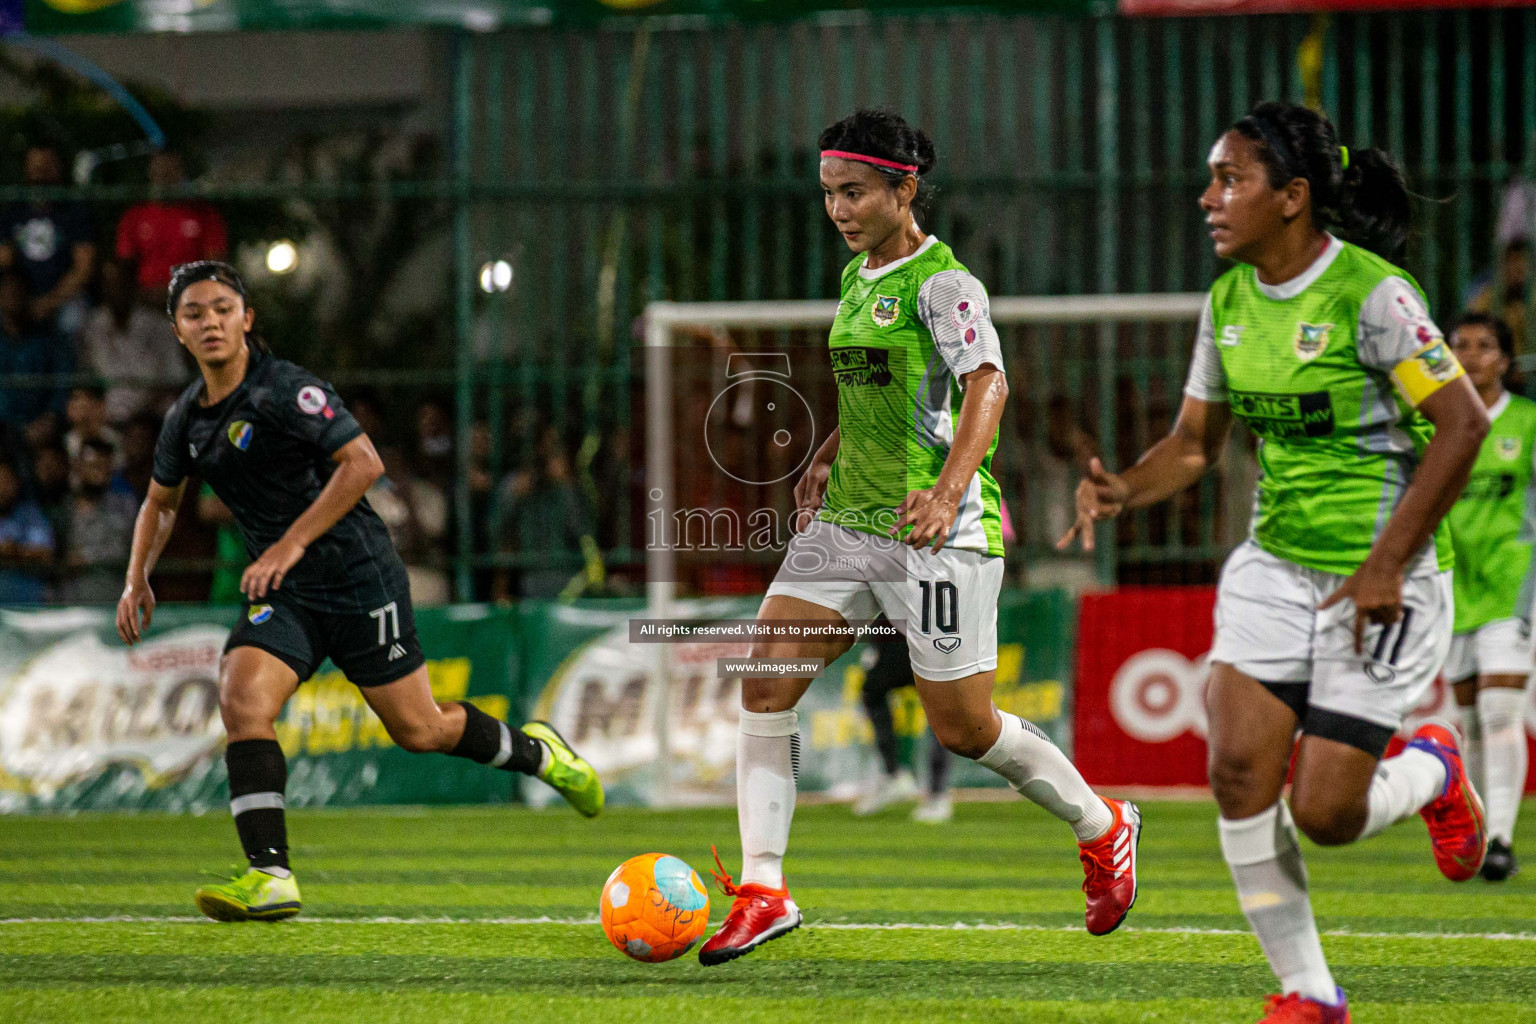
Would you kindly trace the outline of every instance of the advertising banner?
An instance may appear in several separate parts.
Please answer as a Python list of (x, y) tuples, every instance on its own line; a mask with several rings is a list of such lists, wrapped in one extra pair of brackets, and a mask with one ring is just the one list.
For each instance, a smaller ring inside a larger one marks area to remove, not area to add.
[[(1127, 588), (1110, 593), (1083, 596), (1078, 626), (1074, 755), (1078, 766), (1090, 784), (1105, 786), (1205, 786), (1206, 734), (1205, 690), (1209, 671), (1207, 657), (1213, 637), (1214, 587)], [(1439, 678), (1405, 725), (1405, 734), (1431, 716), (1457, 722), (1453, 694)], [(1527, 738), (1536, 756), (1536, 697), (1528, 688), (1526, 714)], [(1527, 779), (1527, 791), (1536, 791), (1535, 774)]]
[[(846, 11), (868, 10), (883, 15), (931, 15), (936, 10), (974, 10), (980, 12), (1039, 14), (1085, 14), (1114, 8), (1091, 0), (887, 0), (877, 4), (864, 0), (436, 0), (431, 4), (412, 0), (304, 0), (300, 2), (264, 0), (202, 0), (178, 2), (163, 0), (24, 0), (26, 29), (36, 34), (79, 32), (166, 32), (351, 28), (376, 28), (407, 25), (465, 28), (474, 32), (529, 25), (587, 25), (631, 17), (703, 17), (743, 21), (786, 20)], [(0, 0), (0, 10), (7, 2), (19, 21), (23, 0)]]
[[(228, 801), (217, 693), (219, 660), (235, 609), (165, 606), (145, 641), (130, 650), (116, 638), (111, 609), (0, 610), (0, 813), (89, 810), (206, 811)], [(546, 717), (600, 770), (615, 803), (645, 803), (654, 796), (660, 701), (651, 667), (658, 644), (631, 642), (631, 621), (646, 614), (640, 601), (526, 602), (512, 610), (474, 605), (419, 609), (416, 618), (436, 699), (468, 699), (499, 720)], [(328, 664), (290, 699), (275, 727), (290, 767), (286, 802), (292, 807), (386, 803), (451, 803), (554, 799), (548, 787), (496, 771), (459, 759), (407, 753), (397, 748), (356, 687)], [(673, 799), (692, 802), (732, 802), (740, 681), (720, 675), (720, 659), (746, 656), (748, 643), (668, 643), (672, 668), (666, 729)], [(1073, 607), (1063, 594), (1003, 592), (999, 609), (999, 665), (994, 696), (999, 705), (1038, 724), (1064, 745), (1067, 740)], [(824, 670), (801, 704), (802, 790), (851, 797), (876, 768), (871, 729), (861, 705), (863, 644)], [(904, 759), (922, 766), (928, 738), (920, 704), (910, 688), (893, 696), (893, 715)], [(694, 620), (753, 618), (758, 598), (681, 602), (676, 614)], [(995, 775), (959, 758), (952, 779), (959, 786), (1000, 785)]]
[[(145, 809), (199, 812), (227, 803), (218, 692), (218, 663), (235, 609), (164, 607), (158, 610), (147, 640), (129, 649), (116, 637), (111, 609), (0, 610), (0, 812)], [(356, 688), (327, 665), (289, 701), (276, 729), (289, 763), (288, 805), (502, 801), (509, 798), (513, 778), (458, 759), (407, 754), (395, 746)], [(481, 605), (419, 610), (416, 618), (436, 698), (469, 699), (499, 719), (520, 703), (513, 613)]]
[(1216, 15), (1248, 15), (1345, 12), (1377, 12), (1431, 9), (1515, 7), (1528, 5), (1529, 0), (1118, 0), (1119, 14), (1130, 16), (1159, 16), (1196, 17)]
[[(529, 717), (546, 718), (603, 774), (611, 801), (648, 803), (654, 795), (660, 695), (650, 668), (658, 645), (632, 642), (630, 620), (645, 615), (642, 607), (607, 604), (525, 606), (527, 676), (540, 686)], [(733, 799), (740, 680), (719, 676), (719, 659), (745, 657), (751, 644), (682, 641), (667, 646), (672, 668), (665, 738), (670, 754), (669, 798), (682, 803), (730, 803)], [(1071, 602), (1062, 592), (1003, 592), (999, 608), (999, 663), (994, 697), (1000, 706), (1030, 719), (1065, 745), (1068, 731), (1072, 627)], [(863, 645), (856, 645), (813, 683), (798, 706), (802, 739), (799, 785), (802, 792), (823, 792), (834, 798), (852, 796), (876, 768), (872, 732), (861, 705)], [(893, 718), (906, 753), (920, 765), (929, 739), (916, 693), (909, 688), (893, 697)], [(755, 598), (681, 602), (675, 617), (703, 620), (752, 618), (761, 599)], [(955, 786), (1002, 785), (993, 773), (958, 758), (951, 778)], [(537, 805), (555, 798), (545, 786), (527, 786), (526, 797)]]

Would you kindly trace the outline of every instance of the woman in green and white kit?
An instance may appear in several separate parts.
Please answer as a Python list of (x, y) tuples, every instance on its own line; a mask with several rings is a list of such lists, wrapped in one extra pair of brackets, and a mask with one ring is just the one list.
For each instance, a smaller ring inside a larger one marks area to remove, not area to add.
[[(1348, 1024), (1347, 1005), (1326, 964), (1312, 912), (1296, 831), (1328, 846), (1370, 837), (1417, 811), (1426, 818), (1440, 871), (1459, 880), (1477, 872), (1486, 846), (1480, 805), (1466, 778), (1451, 730), (1424, 725), (1398, 757), (1381, 758), (1391, 737), (1433, 682), (1450, 642), (1452, 609), (1450, 540), (1441, 521), (1464, 484), (1487, 428), (1486, 412), (1431, 318), (1414, 279), (1389, 261), (1406, 239), (1410, 204), (1403, 178), (1384, 152), (1344, 150), (1327, 118), (1302, 106), (1265, 102), (1220, 137), (1209, 154), (1210, 183), (1200, 198), (1217, 255), (1237, 263), (1213, 285), (1200, 325), (1183, 402), (1172, 432), (1122, 474), (1107, 473), (1096, 459), (1077, 493), (1078, 522), (1062, 543), (1079, 535), (1090, 546), (1095, 522), (1171, 497), (1192, 484), (1218, 459), (1235, 415), (1260, 438), (1258, 485), (1249, 540), (1232, 552), (1220, 579), (1208, 690), (1210, 782), (1220, 808), (1220, 842), (1244, 912), (1283, 988), (1266, 1008), (1265, 1024)], [(1289, 806), (1281, 798), (1296, 750)]]
[(1486, 800), (1490, 845), (1480, 874), (1488, 881), (1503, 881), (1518, 871), (1510, 844), (1528, 769), (1524, 722), (1525, 688), (1533, 667), (1531, 620), (1533, 588), (1533, 541), (1536, 537), (1536, 493), (1531, 488), (1536, 442), (1536, 403), (1508, 392), (1503, 385), (1514, 353), (1512, 332), (1503, 321), (1483, 313), (1463, 315), (1451, 331), (1451, 346), (1488, 410), (1491, 428), (1474, 465), (1469, 483), (1448, 515), (1455, 551), (1455, 627), (1443, 674), (1454, 686), (1465, 741), (1463, 751), (1470, 776)]

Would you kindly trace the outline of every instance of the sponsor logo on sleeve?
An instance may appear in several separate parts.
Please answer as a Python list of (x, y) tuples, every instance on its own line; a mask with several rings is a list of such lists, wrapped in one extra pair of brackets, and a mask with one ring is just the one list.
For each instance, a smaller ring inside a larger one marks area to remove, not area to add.
[(228, 428), (227, 435), (231, 444), (241, 451), (246, 451), (249, 447), (253, 434), (253, 427), (248, 421), (234, 421)]
[(329, 407), (323, 390), (316, 386), (310, 385), (302, 388), (298, 393), (296, 403), (301, 412), (311, 415), (319, 414)]
[(1293, 344), (1294, 351), (1298, 359), (1305, 362), (1314, 360), (1322, 354), (1328, 344), (1330, 331), (1334, 323), (1314, 324), (1298, 322)]
[(974, 326), (981, 314), (982, 305), (979, 299), (972, 295), (962, 295), (953, 305), (950, 312), (950, 317), (953, 324), (964, 333)]
[(1414, 327), (1434, 327), (1427, 311), (1418, 297), (1406, 283), (1397, 282), (1389, 308), (1391, 315), (1404, 324)]
[(272, 606), (268, 604), (250, 606), (248, 613), (248, 619), (254, 625), (261, 625), (273, 617), (274, 610)]
[(877, 295), (871, 310), (871, 315), (874, 323), (879, 327), (888, 327), (895, 323), (899, 315), (899, 309), (900, 297)]

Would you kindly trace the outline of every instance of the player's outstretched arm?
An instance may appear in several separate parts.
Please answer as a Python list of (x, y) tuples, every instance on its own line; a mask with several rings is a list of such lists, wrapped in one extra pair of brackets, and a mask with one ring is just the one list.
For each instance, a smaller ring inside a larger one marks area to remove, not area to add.
[(152, 480), (136, 520), (124, 590), (117, 609), (117, 630), (121, 638), (130, 645), (136, 643), (152, 621), (156, 601), (147, 580), (173, 531), (178, 509), (185, 490), (185, 481), (171, 488)]
[(344, 517), (362, 498), (368, 489), (383, 473), (383, 465), (367, 434), (361, 434), (336, 451), (333, 457), (338, 466), (315, 500), (289, 527), (283, 536), (246, 569), (241, 582), (241, 590), (251, 601), (265, 597), (269, 590), (280, 589), (283, 578), (302, 557), (307, 547)]
[(1116, 516), (1125, 509), (1142, 507), (1165, 500), (1195, 483), (1216, 460), (1225, 445), (1233, 417), (1228, 402), (1208, 402), (1185, 394), (1177, 421), (1168, 435), (1148, 450), (1134, 466), (1120, 475), (1107, 472), (1098, 458), (1091, 460), (1088, 473), (1076, 490), (1076, 519), (1073, 526), (1055, 545), (1059, 551), (1067, 548), (1078, 537), (1085, 552), (1094, 550), (1094, 523)]

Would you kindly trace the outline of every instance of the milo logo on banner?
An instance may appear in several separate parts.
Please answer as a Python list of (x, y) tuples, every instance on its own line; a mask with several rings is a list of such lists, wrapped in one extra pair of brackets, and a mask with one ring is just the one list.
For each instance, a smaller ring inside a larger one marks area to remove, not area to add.
[[(47, 800), (63, 787), (99, 776), (115, 767), (132, 767), (148, 788), (159, 787), (201, 765), (223, 740), (218, 697), (218, 665), (228, 629), (208, 624), (168, 632), (131, 648), (103, 643), (94, 627), (64, 633), (0, 682), (0, 790)], [(35, 613), (40, 622), (51, 613)]]

